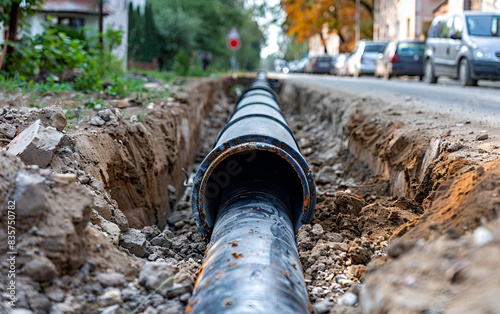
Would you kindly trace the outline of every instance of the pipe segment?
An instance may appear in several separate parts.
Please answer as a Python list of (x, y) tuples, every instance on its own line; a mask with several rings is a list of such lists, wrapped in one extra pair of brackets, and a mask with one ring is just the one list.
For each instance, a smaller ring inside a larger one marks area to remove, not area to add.
[(294, 236), (303, 223), (309, 223), (312, 217), (316, 200), (316, 192), (314, 180), (308, 164), (300, 153), (297, 142), (282, 113), (278, 101), (278, 96), (269, 83), (265, 72), (259, 72), (256, 79), (243, 93), (226, 125), (220, 132), (213, 149), (202, 162), (194, 178), (192, 201), (193, 214), (199, 230), (210, 242), (189, 303), (186, 311), (193, 313), (309, 313), (311, 309)]

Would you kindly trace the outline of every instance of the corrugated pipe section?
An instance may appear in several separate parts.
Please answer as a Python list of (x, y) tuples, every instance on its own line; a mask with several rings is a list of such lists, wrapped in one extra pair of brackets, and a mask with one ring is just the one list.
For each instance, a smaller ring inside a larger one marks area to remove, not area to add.
[(187, 311), (193, 313), (309, 313), (311, 308), (295, 241), (295, 235), (302, 223), (310, 223), (313, 214), (316, 198), (314, 180), (308, 165), (300, 153), (296, 140), (281, 111), (276, 93), (268, 82), (265, 72), (259, 72), (256, 80), (244, 91), (237, 104), (234, 112), (220, 133), (212, 151), (203, 161), (195, 176), (193, 190), (193, 212), (198, 228), (210, 241)]

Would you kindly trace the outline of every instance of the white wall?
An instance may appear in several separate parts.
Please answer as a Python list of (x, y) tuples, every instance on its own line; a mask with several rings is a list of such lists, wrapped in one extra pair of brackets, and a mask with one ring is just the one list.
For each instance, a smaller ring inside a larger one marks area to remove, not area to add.
[(0, 43), (3, 43), (5, 41), (4, 34), (4, 30), (5, 28), (3, 27), (3, 23), (4, 22), (0, 23)]
[(126, 64), (128, 55), (128, 1), (124, 0), (107, 0), (106, 4), (106, 8), (111, 11), (109, 15), (105, 16), (103, 21), (104, 27), (104, 32), (109, 27), (116, 29), (123, 30), (124, 34), (122, 38), (122, 42), (120, 46), (116, 48), (113, 52), (119, 59), (122, 59), (125, 68)]

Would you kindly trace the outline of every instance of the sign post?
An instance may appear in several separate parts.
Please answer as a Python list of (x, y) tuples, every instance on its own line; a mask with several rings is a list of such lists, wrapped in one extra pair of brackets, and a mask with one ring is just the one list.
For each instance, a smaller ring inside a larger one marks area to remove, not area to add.
[(227, 47), (231, 50), (232, 50), (231, 64), (232, 70), (233, 72), (237, 70), (236, 61), (236, 52), (240, 47), (241, 46), (240, 37), (235, 27), (233, 27), (230, 31), (227, 37)]

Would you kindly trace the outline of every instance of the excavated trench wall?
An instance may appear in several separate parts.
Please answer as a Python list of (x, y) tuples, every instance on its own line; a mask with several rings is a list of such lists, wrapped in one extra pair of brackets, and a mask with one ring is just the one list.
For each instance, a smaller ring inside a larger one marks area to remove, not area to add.
[(387, 193), (394, 196), (404, 196), (410, 198), (414, 198), (423, 179), (427, 168), (432, 160), (437, 157), (438, 146), (423, 135), (416, 132), (402, 123), (383, 119), (378, 119), (364, 107), (366, 99), (344, 94), (336, 94), (326, 90), (322, 94), (317, 88), (292, 82), (285, 81), (282, 90), (283, 99), (301, 113), (314, 112), (321, 114), (322, 120), (327, 120), (329, 123), (331, 154), (332, 150), (338, 154), (344, 152), (348, 153), (346, 164), (349, 175), (364, 181), (374, 178), (389, 181), (389, 187)]
[[(366, 192), (384, 196), (404, 197), (413, 200), (422, 207), (424, 214), (401, 226), (392, 236), (404, 236), (410, 238), (429, 238), (432, 233), (431, 223), (437, 223), (442, 233), (451, 228), (466, 233), (481, 225), (481, 221), (488, 221), (500, 215), (500, 203), (496, 201), (497, 190), (494, 186), (498, 179), (494, 170), (498, 162), (481, 154), (480, 142), (453, 143), (448, 140), (446, 132), (442, 135), (404, 122), (400, 113), (391, 111), (383, 101), (372, 98), (365, 98), (337, 91), (287, 80), (283, 82), (281, 96), (288, 106), (301, 113), (315, 113), (321, 115), (321, 120), (328, 120), (328, 134), (322, 145), (327, 146), (327, 154), (321, 155), (316, 160), (316, 173), (323, 162), (333, 155), (344, 156), (344, 174), (364, 184)], [(385, 182), (387, 188), (380, 190), (370, 190), (371, 183), (380, 189), (380, 182)], [(464, 148), (459, 151), (453, 148), (456, 144)], [(475, 158), (469, 157), (475, 155), (480, 156)]]
[[(175, 203), (171, 200), (180, 198), (184, 189), (183, 184), (185, 178), (181, 168), (189, 170), (192, 166), (195, 155), (199, 148), (201, 135), (207, 114), (216, 105), (227, 101), (226, 97), (231, 86), (239, 82), (229, 78), (196, 80), (184, 88), (191, 92), (173, 92), (170, 100), (157, 100), (154, 109), (149, 111), (144, 120), (138, 123), (127, 123), (115, 128), (107, 128), (104, 132), (91, 133), (85, 132), (77, 133), (65, 143), (79, 153), (78, 162), (81, 168), (103, 183), (103, 187), (113, 199), (100, 202), (107, 206), (96, 207), (100, 215), (107, 220), (123, 225), (123, 213), (127, 220), (129, 227), (138, 228), (155, 225), (163, 229)], [(102, 208), (114, 204), (110, 210)]]

